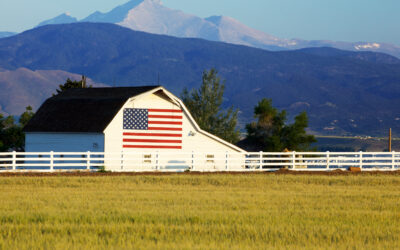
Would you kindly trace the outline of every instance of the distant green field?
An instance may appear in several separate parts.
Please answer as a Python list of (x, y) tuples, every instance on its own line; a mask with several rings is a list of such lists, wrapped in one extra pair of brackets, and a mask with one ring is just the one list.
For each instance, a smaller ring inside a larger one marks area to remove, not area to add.
[(253, 174), (249, 175), (214, 175), (128, 176), (80, 177), (0, 177), (0, 249), (186, 249), (263, 249), (267, 248), (290, 249), (302, 248), (343, 249), (400, 249), (400, 175), (357, 175), (341, 176)]

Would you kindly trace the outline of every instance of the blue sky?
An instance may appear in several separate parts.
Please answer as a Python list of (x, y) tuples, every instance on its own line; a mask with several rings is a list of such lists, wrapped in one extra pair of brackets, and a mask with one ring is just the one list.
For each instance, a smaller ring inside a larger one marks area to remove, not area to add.
[[(221, 15), (230, 16), (249, 26), (282, 38), (300, 38), (308, 40), (319, 39), (342, 41), (360, 41), (385, 42), (400, 45), (400, 0), (394, 0), (200, 0), (162, 0), (165, 6), (183, 11), (203, 17), (214, 15)], [(0, 31), (22, 31), (33, 27), (42, 21), (56, 16), (64, 12), (70, 12), (74, 16), (80, 19), (97, 10), (104, 12), (124, 3), (128, 0), (4, 0), (0, 0)]]

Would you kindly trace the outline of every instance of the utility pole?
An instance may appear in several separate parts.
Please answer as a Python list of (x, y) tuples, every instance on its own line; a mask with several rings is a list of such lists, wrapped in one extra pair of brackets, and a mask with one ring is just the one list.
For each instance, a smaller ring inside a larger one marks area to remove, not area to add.
[(82, 75), (81, 86), (82, 88), (86, 88), (86, 76)]
[(392, 152), (392, 130), (390, 127), (389, 132), (389, 137), (388, 148), (389, 152)]

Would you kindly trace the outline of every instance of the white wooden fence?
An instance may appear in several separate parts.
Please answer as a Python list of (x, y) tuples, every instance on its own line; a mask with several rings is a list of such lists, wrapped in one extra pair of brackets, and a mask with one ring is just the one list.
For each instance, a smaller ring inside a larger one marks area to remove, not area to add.
[(5, 152), (0, 154), (0, 172), (42, 171), (43, 172), (84, 170), (89, 171), (96, 171), (103, 169), (118, 172), (140, 172), (157, 171), (161, 172), (197, 171), (273, 171), (282, 168), (298, 171), (329, 171), (339, 169), (345, 170), (351, 167), (360, 167), (362, 171), (380, 170), (389, 171), (400, 170), (400, 153), (394, 152), (290, 152), (286, 153), (262, 152), (243, 153), (193, 152), (141, 152), (129, 153), (125, 152), (111, 153), (87, 152)]

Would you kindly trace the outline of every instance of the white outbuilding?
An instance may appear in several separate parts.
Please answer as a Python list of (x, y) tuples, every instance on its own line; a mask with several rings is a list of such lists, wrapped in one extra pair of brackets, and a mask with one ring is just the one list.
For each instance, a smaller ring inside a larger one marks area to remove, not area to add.
[[(212, 159), (218, 154), (244, 153), (245, 151), (238, 147), (200, 129), (181, 100), (161, 86), (143, 86), (141, 87), (130, 87), (70, 89), (62, 93), (47, 99), (24, 129), (26, 134), (25, 148), (27, 152), (103, 152), (111, 155), (119, 152), (140, 154), (146, 158), (152, 159), (155, 154), (162, 153), (170, 156), (167, 163), (182, 162), (176, 155), (183, 152), (204, 153), (214, 167), (219, 164)], [(108, 162), (108, 169), (119, 168), (118, 164)]]

